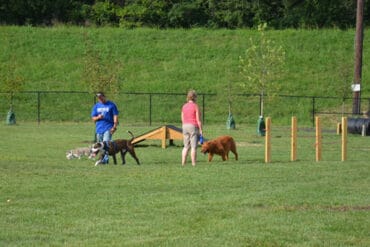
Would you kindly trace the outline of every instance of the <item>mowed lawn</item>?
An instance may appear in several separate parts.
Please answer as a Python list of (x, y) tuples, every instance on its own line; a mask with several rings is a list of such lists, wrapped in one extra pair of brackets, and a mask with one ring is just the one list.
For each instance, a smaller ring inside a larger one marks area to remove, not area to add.
[[(138, 166), (130, 156), (126, 157), (127, 165), (94, 166), (94, 161), (84, 158), (80, 160), (66, 160), (65, 153), (68, 149), (90, 145), (93, 135), (93, 123), (20, 123), (15, 126), (0, 125), (0, 246), (370, 246), (370, 137), (349, 136), (348, 161), (340, 162), (340, 137), (332, 131), (324, 131), (323, 136), (323, 160), (316, 163), (314, 132), (308, 128), (300, 129), (298, 143), (298, 161), (290, 163), (290, 126), (273, 126), (272, 141), (272, 163), (264, 164), (264, 138), (256, 135), (254, 126), (240, 126), (235, 130), (228, 130), (222, 125), (205, 125), (205, 138), (211, 138), (228, 133), (236, 139), (240, 160), (236, 161), (231, 153), (229, 162), (222, 162), (220, 157), (215, 157), (212, 163), (207, 163), (207, 157), (198, 152), (198, 162), (196, 167), (181, 167), (180, 163), (182, 146), (180, 141), (175, 141), (175, 145), (162, 150), (159, 141), (144, 141), (135, 149), (142, 165)], [(114, 138), (129, 138), (128, 130), (139, 135), (159, 126), (138, 126), (122, 125)]]

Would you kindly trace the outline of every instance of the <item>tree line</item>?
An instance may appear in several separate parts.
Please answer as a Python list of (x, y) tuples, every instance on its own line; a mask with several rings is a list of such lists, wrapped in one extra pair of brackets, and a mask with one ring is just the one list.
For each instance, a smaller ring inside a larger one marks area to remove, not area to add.
[[(67, 24), (89, 26), (117, 26), (127, 28), (144, 27), (167, 28), (190, 28), (194, 27), (217, 28), (250, 28), (257, 27), (259, 23), (268, 23), (268, 26), (276, 29), (293, 28), (350, 28), (355, 26), (356, 12), (356, 0), (228, 0), (224, 1), (214, 0), (31, 0), (0, 0), (0, 24), (7, 25), (25, 25), (46, 26), (60, 24)], [(365, 1), (364, 17), (365, 25), (370, 23), (370, 1)]]

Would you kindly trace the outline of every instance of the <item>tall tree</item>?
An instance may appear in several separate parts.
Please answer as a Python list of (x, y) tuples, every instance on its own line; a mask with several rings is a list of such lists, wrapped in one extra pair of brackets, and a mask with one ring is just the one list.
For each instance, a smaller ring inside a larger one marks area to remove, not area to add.
[(119, 93), (121, 88), (120, 83), (119, 73), (121, 70), (121, 63), (118, 61), (103, 62), (103, 59), (101, 55), (98, 50), (94, 47), (92, 39), (87, 32), (84, 33), (85, 51), (85, 55), (83, 58), (83, 64), (84, 68), (83, 75), (83, 83), (87, 89), (91, 93), (95, 93), (101, 91), (106, 92), (110, 94), (112, 99)]
[(258, 92), (261, 96), (261, 107), (260, 111), (262, 117), (264, 114), (264, 99), (266, 95), (271, 96), (278, 93), (280, 86), (278, 79), (282, 74), (282, 70), (285, 59), (285, 52), (282, 46), (277, 44), (266, 36), (267, 24), (260, 24), (258, 28), (259, 34), (259, 39), (256, 40), (250, 39), (250, 47), (246, 50), (244, 55), (239, 57), (241, 73), (246, 80), (240, 84), (250, 92)]

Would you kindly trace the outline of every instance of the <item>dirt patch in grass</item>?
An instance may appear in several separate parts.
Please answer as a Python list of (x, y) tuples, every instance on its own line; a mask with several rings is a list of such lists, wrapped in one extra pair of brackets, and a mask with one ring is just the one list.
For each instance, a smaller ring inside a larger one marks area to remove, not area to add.
[(366, 206), (338, 206), (328, 207), (327, 209), (331, 211), (347, 212), (348, 211), (370, 211), (370, 205)]
[(282, 209), (282, 210), (287, 211), (304, 211), (317, 209), (321, 210), (325, 210), (339, 212), (359, 211), (370, 211), (370, 205), (364, 206), (358, 206), (360, 205), (354, 206), (349, 206), (345, 205), (341, 206), (316, 206), (318, 207), (312, 206), (307, 206), (284, 206)]
[(265, 145), (263, 143), (251, 142), (238, 142), (237, 141), (236, 146), (243, 147), (260, 147)]

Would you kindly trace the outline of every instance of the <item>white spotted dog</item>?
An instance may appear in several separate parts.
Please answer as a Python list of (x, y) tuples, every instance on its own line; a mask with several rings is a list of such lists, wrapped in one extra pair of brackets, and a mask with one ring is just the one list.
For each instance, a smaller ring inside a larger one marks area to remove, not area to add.
[(80, 159), (85, 156), (91, 159), (92, 157), (91, 147), (82, 147), (80, 148), (72, 149), (66, 152), (66, 157), (68, 160), (76, 158)]

